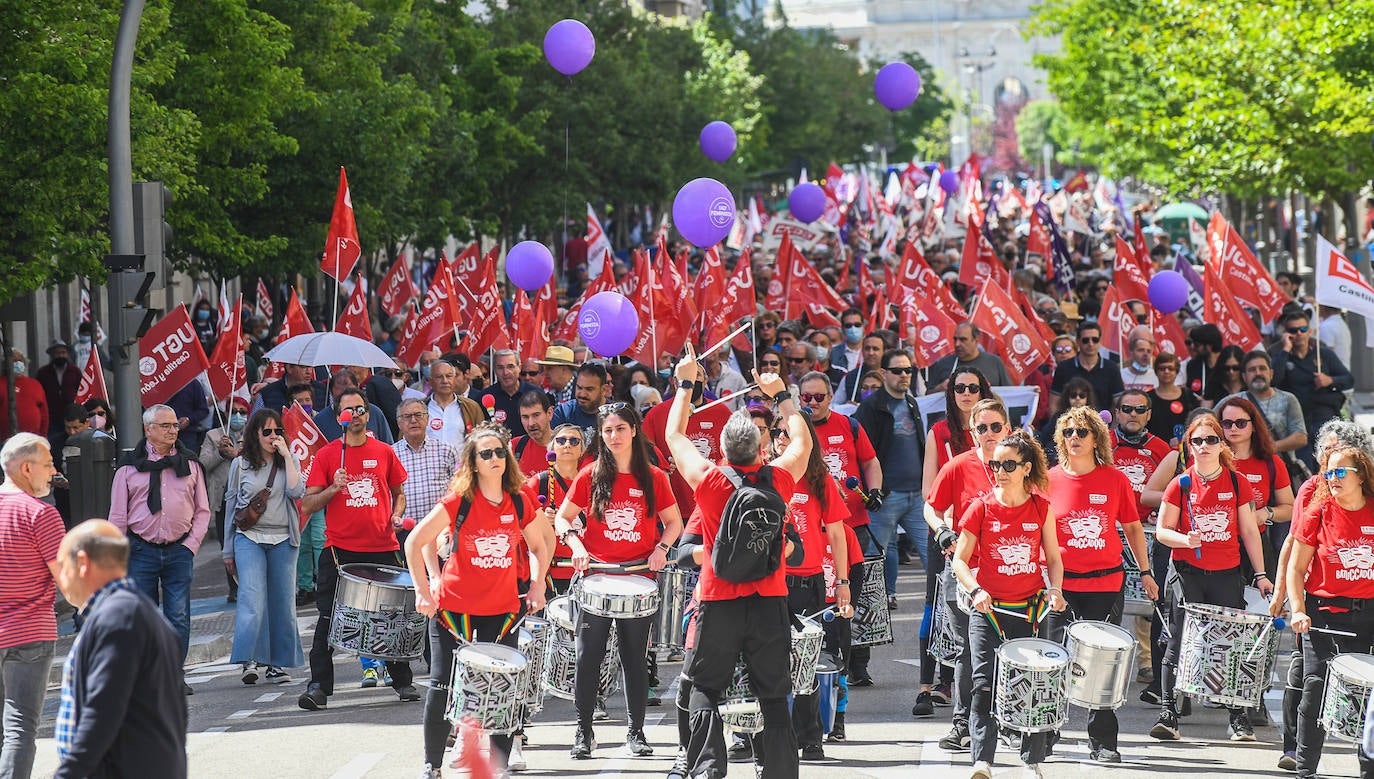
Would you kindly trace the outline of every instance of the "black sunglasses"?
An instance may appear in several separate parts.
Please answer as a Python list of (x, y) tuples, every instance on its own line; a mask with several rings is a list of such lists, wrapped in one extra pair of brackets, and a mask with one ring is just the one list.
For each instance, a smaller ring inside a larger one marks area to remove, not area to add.
[(1079, 342), (1084, 344), (1088, 344), (1097, 343), (1101, 341), (1100, 337), (1084, 336), (1079, 338)]
[(996, 422), (989, 424), (979, 424), (974, 428), (976, 435), (983, 435), (990, 431), (995, 434), (1001, 433), (1004, 427), (1003, 422)]
[(1063, 432), (1065, 439), (1070, 439), (1076, 436), (1080, 438), (1087, 439), (1092, 433), (1091, 428), (1080, 427), (1074, 428), (1065, 428)]
[(504, 456), (505, 448), (489, 448), (489, 449), (476, 450), (476, 455), (481, 459), (485, 461), (490, 460), (498, 456)]
[(777, 368), (781, 367), (781, 361), (776, 361), (771, 360), (769, 361), (761, 361), (759, 365), (763, 368)]
[(284, 428), (275, 428), (265, 427), (260, 430), (260, 434), (266, 436), (270, 436), (274, 435), (283, 436), (286, 432)]
[(519, 375), (523, 378), (536, 377), (540, 375), (540, 371), (521, 371)]
[(801, 358), (789, 357), (788, 362), (792, 364), (805, 364), (811, 361), (806, 358)]
[(952, 385), (952, 389), (955, 394), (977, 394), (981, 393), (981, 387), (978, 383), (956, 384), (958, 383)]
[(906, 367), (904, 368), (891, 368), (885, 369), (892, 373), (898, 375), (905, 375), (912, 374), (914, 369), (910, 367)]
[(1212, 446), (1220, 444), (1222, 439), (1218, 436), (1214, 435), (1210, 435), (1206, 436), (1198, 436), (1190, 439), (1190, 444), (1195, 447), (1200, 447), (1205, 445)]
[(1241, 419), (1224, 419), (1219, 422), (1224, 429), (1240, 429), (1242, 430), (1249, 426), (1251, 420), (1247, 418)]
[(1150, 407), (1147, 405), (1133, 405), (1123, 404), (1119, 406), (1119, 410), (1123, 413), (1128, 414), (1143, 414), (1149, 411)]
[(563, 446), (582, 446), (582, 439), (579, 437), (567, 437), (559, 436), (554, 438), (554, 442), (558, 445)]
[(1088, 395), (1085, 393), (1077, 392), (1066, 395), (1070, 400), (1079, 399), (1087, 399)]
[(1002, 471), (1010, 473), (1020, 466), (1024, 465), (1028, 461), (1020, 460), (1008, 459), (1003, 461), (991, 460), (988, 463), (989, 468), (995, 473)]

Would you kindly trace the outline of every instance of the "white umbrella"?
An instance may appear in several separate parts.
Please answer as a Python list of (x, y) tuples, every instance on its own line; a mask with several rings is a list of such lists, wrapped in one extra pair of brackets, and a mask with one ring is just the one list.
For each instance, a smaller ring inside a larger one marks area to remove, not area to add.
[(300, 335), (291, 338), (267, 352), (264, 357), (270, 361), (309, 366), (336, 365), (381, 368), (395, 368), (395, 361), (373, 343), (357, 337), (335, 332), (320, 332)]

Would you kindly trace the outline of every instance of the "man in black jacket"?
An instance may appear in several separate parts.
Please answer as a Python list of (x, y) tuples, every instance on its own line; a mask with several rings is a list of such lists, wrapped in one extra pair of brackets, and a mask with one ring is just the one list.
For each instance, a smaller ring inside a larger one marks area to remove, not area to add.
[(186, 741), (188, 714), (182, 687), (181, 651), (178, 637), (151, 600), (126, 576), (130, 542), (119, 529), (104, 520), (92, 519), (74, 528), (62, 541), (58, 555), (58, 582), (68, 601), (82, 609), (83, 625), (64, 665), (61, 699), (54, 732), (62, 759), (55, 776), (62, 778), (153, 776), (177, 779), (187, 776)]

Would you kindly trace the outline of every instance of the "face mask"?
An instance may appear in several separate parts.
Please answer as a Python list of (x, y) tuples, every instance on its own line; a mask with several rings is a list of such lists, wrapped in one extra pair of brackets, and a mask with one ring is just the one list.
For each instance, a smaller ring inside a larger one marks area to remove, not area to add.
[(876, 390), (866, 390), (862, 391), (860, 397), (865, 399), (872, 395)]
[(847, 342), (853, 344), (860, 342), (863, 334), (862, 327), (858, 326), (852, 326), (844, 328), (845, 337)]
[(245, 427), (247, 420), (246, 415), (237, 413), (230, 416), (230, 429), (237, 432)]
[(1132, 364), (1133, 369), (1138, 373), (1143, 373), (1147, 371), (1150, 366), (1146, 364), (1133, 361)]
[(395, 377), (397, 378), (392, 378), (392, 382), (398, 391), (405, 387), (405, 382), (403, 378)]
[(306, 403), (308, 404), (301, 404), (302, 409), (305, 414), (309, 415), (313, 413), (313, 408), (312, 404)]
[(671, 369), (660, 369), (655, 373), (662, 379), (666, 380), (672, 377), (672, 373)]
[(269, 334), (269, 330), (263, 329), (256, 332), (256, 337), (259, 341), (263, 341), (267, 339)]
[(824, 362), (828, 359), (829, 353), (829, 348), (816, 346), (815, 348), (816, 352), (816, 358), (817, 362)]
[(95, 429), (103, 429), (107, 422), (107, 416), (104, 414), (92, 414), (89, 418), (91, 427)]
[(16, 375), (25, 375), (27, 366), (24, 362), (17, 362), (13, 364), (13, 368)]
[(430, 374), (429, 365), (422, 365), (419, 372), (422, 380), (427, 380)]
[(88, 346), (92, 343), (92, 339), (88, 336), (79, 336), (76, 340), (77, 344), (83, 346)]
[(198, 309), (196, 313), (197, 319), (201, 321), (205, 321), (209, 319), (211, 312), (208, 310), (202, 309)]

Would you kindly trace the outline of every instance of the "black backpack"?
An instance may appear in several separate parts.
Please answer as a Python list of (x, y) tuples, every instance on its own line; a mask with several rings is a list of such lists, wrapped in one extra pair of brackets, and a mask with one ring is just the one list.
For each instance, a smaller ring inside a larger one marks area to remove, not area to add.
[(717, 577), (733, 583), (747, 583), (766, 578), (781, 566), (787, 502), (774, 486), (772, 466), (762, 466), (756, 473), (746, 474), (725, 465), (721, 470), (735, 488), (725, 503), (719, 530), (714, 542), (711, 556), (712, 568)]

